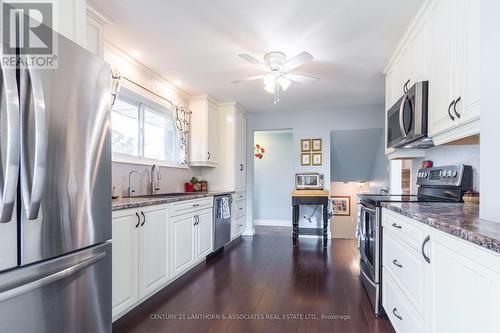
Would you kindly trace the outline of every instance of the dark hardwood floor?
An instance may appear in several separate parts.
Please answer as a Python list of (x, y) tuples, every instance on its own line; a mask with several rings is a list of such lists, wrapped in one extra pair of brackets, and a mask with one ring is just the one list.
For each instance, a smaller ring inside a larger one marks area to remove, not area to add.
[[(300, 239), (298, 247), (292, 247), (291, 235), (277, 232), (267, 234), (260, 232), (253, 237), (242, 237), (220, 256), (214, 257), (183, 276), (112, 325), (114, 332), (218, 332), (326, 332), (345, 333), (394, 332), (388, 320), (376, 318), (360, 281), (356, 245), (355, 241), (334, 239), (324, 251), (320, 240), (312, 239)], [(322, 315), (331, 319), (321, 319)]]

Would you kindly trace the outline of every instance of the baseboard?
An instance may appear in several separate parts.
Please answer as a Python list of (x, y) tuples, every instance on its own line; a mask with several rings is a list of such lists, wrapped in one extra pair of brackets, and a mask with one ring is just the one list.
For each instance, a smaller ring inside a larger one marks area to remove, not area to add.
[(292, 224), (291, 220), (269, 220), (261, 219), (257, 219), (255, 220), (254, 221), (254, 225), (265, 226), (281, 226), (290, 227), (293, 225)]
[(241, 234), (244, 236), (253, 236), (255, 233), (255, 229), (253, 228), (251, 229), (247, 229)]

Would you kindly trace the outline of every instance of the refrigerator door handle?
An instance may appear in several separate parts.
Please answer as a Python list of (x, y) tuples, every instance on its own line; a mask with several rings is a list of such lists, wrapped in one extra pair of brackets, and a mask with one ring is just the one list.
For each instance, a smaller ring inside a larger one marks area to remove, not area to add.
[(83, 260), (76, 264), (39, 279), (4, 291), (0, 291), (0, 303), (27, 293), (33, 290), (38, 289), (74, 274), (92, 265), (101, 260), (106, 256), (106, 252), (102, 252), (94, 255), (90, 257), (87, 257)]
[[(32, 103), (34, 108), (35, 128), (35, 147), (33, 167), (33, 173), (31, 181), (31, 190), (29, 187), (29, 180), (27, 164), (29, 159), (26, 152), (22, 153), (21, 173), (22, 193), (23, 202), (26, 216), (30, 221), (38, 217), (43, 191), (46, 167), (47, 141), (47, 129), (45, 103), (41, 79), (38, 73), (30, 68), (24, 72), (25, 76), (25, 92), (21, 95), (21, 100), (25, 108), (30, 106), (28, 95), (26, 94), (31, 93)], [(21, 149), (27, 152), (27, 143), (22, 141), (26, 140), (22, 135)], [(30, 111), (23, 109), (22, 112), (21, 122), (26, 121), (25, 113)], [(22, 125), (23, 129), (27, 128), (27, 124)]]
[[(4, 173), (1, 177), (0, 190), (0, 223), (6, 223), (11, 221), (17, 194), (17, 187), (19, 168), (19, 140), (20, 136), (19, 119), (19, 108), (17, 82), (15, 70), (4, 68), (0, 65), (0, 74), (1, 78), (0, 89), (5, 90), (5, 108), (7, 124), (7, 137), (5, 157), (5, 164)], [(2, 93), (0, 90), (0, 97)]]

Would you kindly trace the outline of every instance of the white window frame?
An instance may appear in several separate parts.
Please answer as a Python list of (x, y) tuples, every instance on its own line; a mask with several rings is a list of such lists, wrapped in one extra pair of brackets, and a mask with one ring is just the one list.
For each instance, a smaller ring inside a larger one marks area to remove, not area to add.
[[(160, 166), (186, 169), (190, 168), (186, 165), (181, 165), (173, 161), (161, 160), (144, 157), (144, 109), (147, 108), (151, 111), (159, 114), (163, 113), (170, 114), (175, 123), (175, 116), (172, 109), (158, 103), (126, 88), (122, 87), (120, 90), (119, 98), (129, 103), (137, 105), (139, 114), (138, 117), (139, 124), (138, 129), (138, 156), (131, 155), (122, 153), (112, 152), (112, 161), (116, 163), (121, 163), (141, 165), (149, 165), (156, 164)], [(179, 150), (177, 155), (180, 155), (179, 144), (178, 142), (175, 147)], [(177, 139), (179, 139), (178, 132), (177, 133)]]

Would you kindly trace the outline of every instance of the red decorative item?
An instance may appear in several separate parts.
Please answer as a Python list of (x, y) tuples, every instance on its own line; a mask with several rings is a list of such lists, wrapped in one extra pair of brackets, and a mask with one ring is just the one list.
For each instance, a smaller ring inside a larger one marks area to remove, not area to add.
[(259, 144), (255, 144), (254, 149), (254, 156), (257, 158), (262, 159), (265, 152), (265, 151), (264, 147), (260, 146)]
[(185, 192), (194, 192), (194, 187), (192, 183), (185, 183)]
[(426, 160), (422, 162), (422, 167), (425, 168), (429, 168), (433, 167), (433, 161), (429, 160)]

